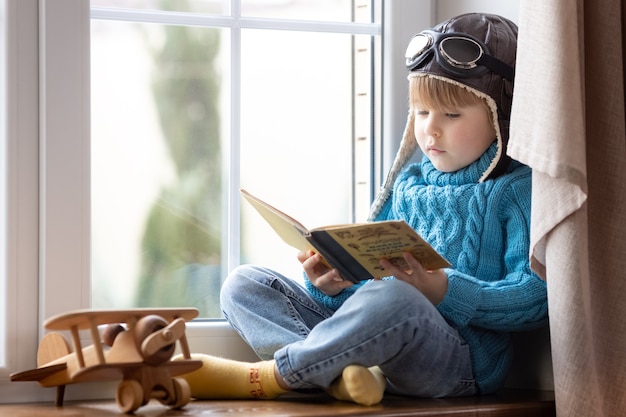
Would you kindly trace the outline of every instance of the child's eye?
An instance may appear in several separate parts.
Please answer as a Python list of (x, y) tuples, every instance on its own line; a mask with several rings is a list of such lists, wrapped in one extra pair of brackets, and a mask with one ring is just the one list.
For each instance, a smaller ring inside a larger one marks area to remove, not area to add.
[(427, 110), (416, 110), (416, 115), (425, 116), (423, 115), (428, 115), (429, 113), (429, 111)]
[(461, 117), (460, 116), (460, 114), (456, 113), (446, 113), (446, 117), (454, 119), (457, 118)]

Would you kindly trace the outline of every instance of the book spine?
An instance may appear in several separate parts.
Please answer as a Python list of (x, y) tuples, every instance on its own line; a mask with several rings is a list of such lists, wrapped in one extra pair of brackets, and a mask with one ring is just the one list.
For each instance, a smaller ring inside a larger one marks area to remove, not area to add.
[(334, 239), (325, 231), (320, 230), (311, 232), (308, 238), (311, 243), (319, 252), (329, 264), (338, 270), (343, 279), (347, 279), (355, 283), (358, 283), (363, 280), (373, 279), (374, 277), (356, 260)]

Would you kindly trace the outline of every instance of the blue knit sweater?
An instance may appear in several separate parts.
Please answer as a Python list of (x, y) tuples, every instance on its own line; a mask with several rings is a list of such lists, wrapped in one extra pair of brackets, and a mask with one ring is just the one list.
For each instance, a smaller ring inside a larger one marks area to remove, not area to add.
[[(545, 282), (531, 271), (529, 263), (529, 244), (531, 189), (531, 172), (529, 168), (514, 161), (508, 173), (495, 179), (479, 183), (479, 178), (495, 155), (496, 149), (493, 145), (481, 158), (469, 166), (452, 173), (439, 172), (426, 157), (419, 163), (408, 166), (396, 180), (391, 197), (387, 200), (376, 220), (404, 219), (452, 264), (452, 268), (446, 269), (449, 278), (448, 291), (443, 301), (436, 307), (447, 321), (456, 328), (469, 345), (475, 378), (481, 393), (490, 393), (500, 388), (506, 377), (511, 357), (509, 332), (535, 328), (544, 324), (547, 318), (547, 294)], [(305, 279), (306, 287), (318, 301), (335, 310), (351, 295), (368, 281), (351, 287), (332, 297), (324, 294)]]

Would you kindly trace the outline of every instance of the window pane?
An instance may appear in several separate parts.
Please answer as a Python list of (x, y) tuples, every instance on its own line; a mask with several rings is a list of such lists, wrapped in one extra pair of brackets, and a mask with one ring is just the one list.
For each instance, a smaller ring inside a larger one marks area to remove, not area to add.
[(218, 29), (196, 28), (93, 20), (92, 28), (92, 306), (104, 308), (118, 308), (140, 306), (196, 306), (204, 317), (219, 317), (217, 297), (222, 270), (221, 221), (221, 125), (220, 100), (224, 93), (219, 74), (228, 72), (222, 66), (222, 32)]
[[(291, 215), (309, 227), (349, 222), (352, 179), (352, 92), (351, 35), (277, 31), (243, 30), (242, 34), (241, 129), (241, 179), (242, 187)], [(301, 268), (295, 257), (296, 252), (280, 240), (259, 215), (242, 202), (242, 261), (271, 266), (296, 277), (301, 276)]]
[(312, 20), (335, 21), (348, 22), (352, 21), (353, 0), (301, 0), (297, 1), (275, 0), (242, 0), (241, 3), (242, 16), (273, 18)]
[(229, 14), (229, 0), (91, 0), (91, 7), (99, 7), (123, 9), (136, 9), (166, 11), (182, 11), (207, 14)]

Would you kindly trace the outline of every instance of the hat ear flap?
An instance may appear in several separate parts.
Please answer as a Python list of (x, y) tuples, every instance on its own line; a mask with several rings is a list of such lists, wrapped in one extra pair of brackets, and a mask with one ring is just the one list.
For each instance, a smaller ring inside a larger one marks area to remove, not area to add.
[(369, 220), (373, 220), (380, 212), (384, 204), (391, 194), (393, 186), (398, 175), (412, 157), (418, 148), (418, 144), (415, 136), (414, 127), (414, 111), (410, 108), (400, 146), (391, 168), (388, 173), (383, 186), (373, 203), (370, 211)]
[(391, 179), (392, 185), (400, 171), (406, 166), (407, 162), (411, 159), (418, 148), (418, 144), (415, 135), (414, 125), (415, 119), (415, 112), (410, 108), (407, 119), (400, 146), (393, 163), (388, 176), (388, 180)]

